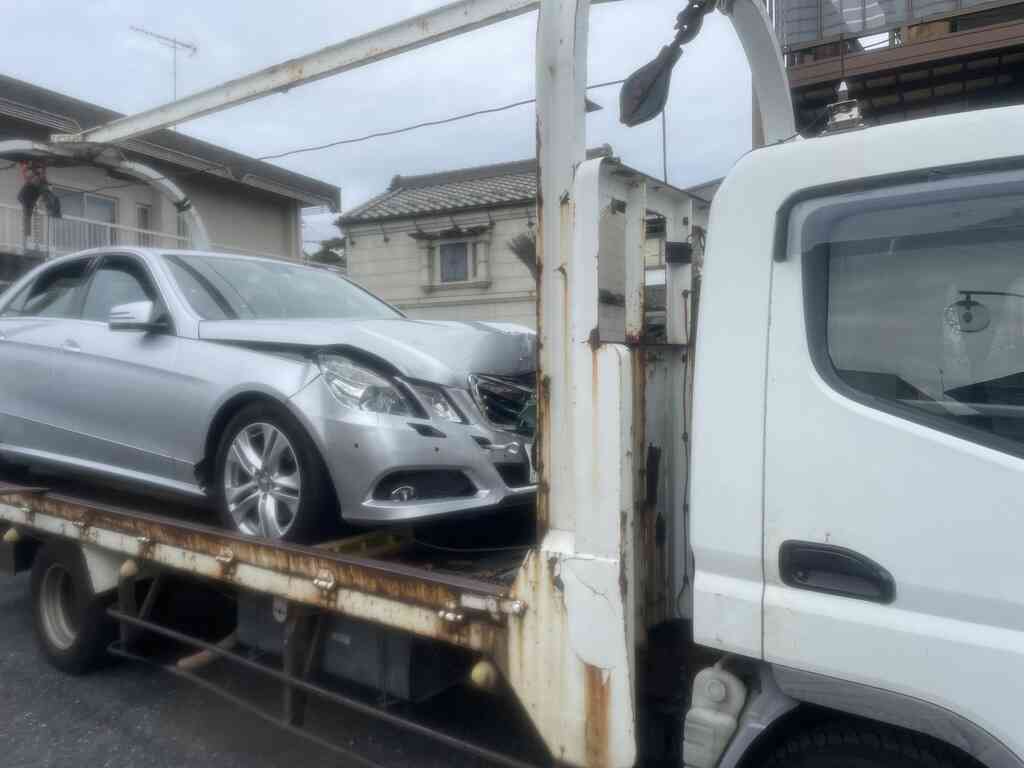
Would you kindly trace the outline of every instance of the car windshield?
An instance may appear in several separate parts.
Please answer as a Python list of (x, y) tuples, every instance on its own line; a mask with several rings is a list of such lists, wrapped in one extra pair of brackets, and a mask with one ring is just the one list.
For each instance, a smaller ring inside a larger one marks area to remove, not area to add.
[(402, 315), (366, 291), (328, 270), (260, 259), (220, 257), (197, 254), (169, 254), (164, 257), (180, 289), (198, 315), (206, 320), (249, 319), (394, 318)]

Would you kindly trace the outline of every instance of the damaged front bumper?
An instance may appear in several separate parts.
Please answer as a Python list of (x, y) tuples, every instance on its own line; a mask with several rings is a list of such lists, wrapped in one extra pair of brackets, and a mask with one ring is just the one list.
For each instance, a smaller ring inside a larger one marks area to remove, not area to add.
[(445, 390), (468, 423), (456, 423), (438, 417), (422, 418), (375, 413), (345, 408), (333, 397), (322, 377), (318, 377), (291, 399), (292, 410), (304, 423), (318, 445), (337, 493), (342, 518), (347, 522), (365, 525), (404, 523), (471, 513), (533, 500), (537, 488), (531, 457), (531, 438), (491, 426), (468, 390), (451, 388)]

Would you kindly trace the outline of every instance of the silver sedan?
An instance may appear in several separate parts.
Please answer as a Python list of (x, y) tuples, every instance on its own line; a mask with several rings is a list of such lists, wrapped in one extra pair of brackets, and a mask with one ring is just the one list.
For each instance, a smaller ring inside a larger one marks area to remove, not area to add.
[(530, 332), (494, 324), (415, 321), (333, 272), (281, 261), (209, 253), (120, 248), (81, 253), (44, 263), (0, 296), (0, 455), (7, 464), (48, 464), (214, 499), (224, 524), (243, 533), (295, 541), (314, 541), (340, 519), (363, 525), (405, 522), (478, 511), (530, 499), (536, 490), (531, 454), (534, 420), (535, 336)]

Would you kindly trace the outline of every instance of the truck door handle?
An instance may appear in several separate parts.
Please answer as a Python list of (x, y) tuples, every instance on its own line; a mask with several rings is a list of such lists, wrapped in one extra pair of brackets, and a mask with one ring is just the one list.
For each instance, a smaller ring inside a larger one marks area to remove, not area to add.
[(62, 347), (65, 351), (74, 352), (80, 352), (81, 348), (79, 344), (74, 340), (68, 339), (63, 343)]
[(786, 541), (780, 547), (779, 561), (780, 575), (784, 583), (790, 587), (884, 604), (893, 603), (896, 593), (896, 586), (892, 575), (883, 567), (869, 558), (855, 551), (841, 547), (812, 542)]

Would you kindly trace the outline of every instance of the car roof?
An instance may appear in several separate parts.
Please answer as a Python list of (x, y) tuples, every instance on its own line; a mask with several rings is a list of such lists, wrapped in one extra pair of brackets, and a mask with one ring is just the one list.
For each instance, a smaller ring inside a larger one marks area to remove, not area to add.
[(300, 261), (283, 258), (275, 258), (245, 254), (217, 252), (192, 249), (183, 249), (125, 246), (113, 245), (94, 248), (76, 252), (47, 260), (44, 264), (53, 264), (78, 258), (115, 253), (129, 253), (153, 259), (168, 255), (187, 256), (201, 256), (205, 258), (228, 259), (262, 262), (317, 269), (317, 267)]

